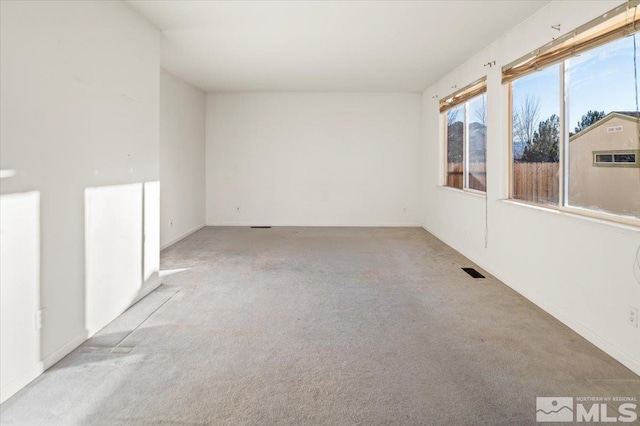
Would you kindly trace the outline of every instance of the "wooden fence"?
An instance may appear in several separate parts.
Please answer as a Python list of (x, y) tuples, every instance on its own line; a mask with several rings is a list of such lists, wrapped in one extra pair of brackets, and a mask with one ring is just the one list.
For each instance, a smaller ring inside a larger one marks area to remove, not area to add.
[[(558, 163), (514, 163), (514, 190), (513, 195), (515, 199), (537, 203), (550, 204), (548, 203), (557, 204), (559, 197)], [(485, 163), (469, 163), (469, 170), (471, 174), (469, 177), (469, 188), (484, 191), (486, 186), (486, 168)], [(463, 167), (462, 163), (448, 163), (447, 178), (447, 186), (462, 188), (464, 180)]]
[[(486, 185), (486, 167), (485, 163), (469, 163), (469, 169), (470, 173), (469, 180), (469, 188), (481, 191), (485, 191)], [(463, 167), (463, 163), (448, 163), (447, 178), (447, 186), (458, 188), (463, 188), (464, 178)]]
[(516, 163), (513, 164), (514, 168), (513, 187), (513, 198), (536, 203), (549, 204), (557, 204), (559, 200), (559, 179), (558, 175), (559, 169), (559, 163)]

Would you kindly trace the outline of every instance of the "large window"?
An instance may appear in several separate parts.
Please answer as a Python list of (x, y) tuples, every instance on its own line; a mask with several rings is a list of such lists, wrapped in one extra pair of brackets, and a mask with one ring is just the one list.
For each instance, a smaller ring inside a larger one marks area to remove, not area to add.
[(579, 212), (592, 212), (613, 218), (624, 217), (634, 221), (640, 217), (640, 167), (638, 161), (640, 146), (640, 114), (638, 110), (639, 39), (633, 24), (640, 19), (635, 11), (638, 1), (631, 7), (618, 8), (536, 53), (503, 68), (503, 80), (511, 84), (511, 138), (512, 154), (511, 177), (511, 198), (529, 202), (555, 206)]
[(559, 78), (559, 66), (556, 65), (514, 81), (512, 85), (512, 194), (513, 198), (530, 202), (554, 205), (559, 204), (559, 146), (560, 140), (559, 101), (560, 97)]
[(622, 215), (640, 217), (640, 171), (638, 167), (636, 152), (639, 147), (639, 126), (635, 100), (634, 56), (638, 59), (633, 39), (636, 35), (615, 41), (566, 61), (566, 73), (568, 81), (566, 111), (569, 121), (568, 166), (566, 205)]
[(486, 191), (486, 140), (487, 135), (486, 106), (486, 84), (484, 79), (471, 85), (441, 102), (441, 110), (444, 114), (446, 121), (445, 133), (446, 139), (445, 186), (461, 189), (469, 189), (484, 192)]

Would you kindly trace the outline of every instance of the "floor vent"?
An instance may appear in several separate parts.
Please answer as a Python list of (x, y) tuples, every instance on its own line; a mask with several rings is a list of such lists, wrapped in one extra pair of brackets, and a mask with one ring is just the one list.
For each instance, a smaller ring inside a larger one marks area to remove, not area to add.
[(270, 226), (251, 226), (251, 229), (269, 229), (272, 227)]
[(462, 270), (463, 270), (472, 277), (475, 278), (485, 278), (484, 276), (475, 269), (473, 268), (462, 268)]

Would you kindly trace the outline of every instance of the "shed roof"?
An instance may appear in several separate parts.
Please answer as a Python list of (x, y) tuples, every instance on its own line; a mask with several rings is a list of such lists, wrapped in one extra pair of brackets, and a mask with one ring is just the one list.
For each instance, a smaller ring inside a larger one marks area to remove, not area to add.
[(596, 122), (570, 137), (569, 140), (571, 142), (589, 132), (609, 121), (614, 118), (620, 118), (632, 122), (640, 122), (640, 112), (632, 111), (613, 111), (608, 114), (604, 117)]

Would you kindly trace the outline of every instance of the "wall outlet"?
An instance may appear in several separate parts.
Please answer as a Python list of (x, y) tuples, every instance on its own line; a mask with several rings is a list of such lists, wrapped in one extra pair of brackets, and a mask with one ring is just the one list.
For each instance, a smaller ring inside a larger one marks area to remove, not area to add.
[(39, 309), (41, 310), (36, 311), (35, 316), (35, 328), (36, 330), (40, 330), (42, 328), (43, 318), (43, 309)]
[(629, 306), (628, 317), (628, 323), (633, 327), (637, 328), (639, 319), (638, 316), (638, 308), (631, 306)]
[(236, 212), (239, 213), (240, 211), (240, 207), (237, 207)]
[(173, 227), (173, 219), (171, 219), (169, 220), (170, 224), (170, 227)]

